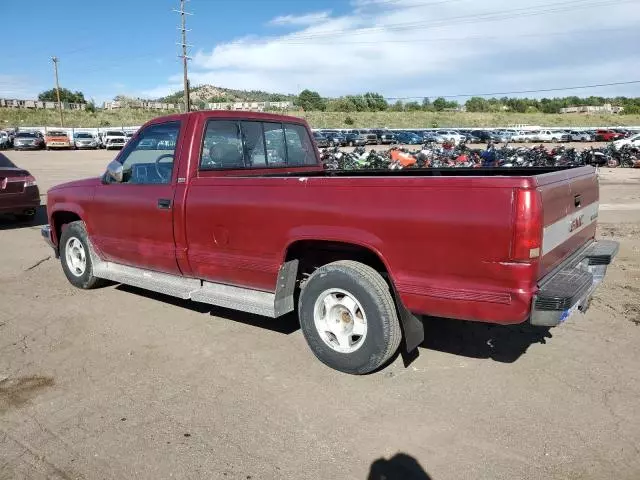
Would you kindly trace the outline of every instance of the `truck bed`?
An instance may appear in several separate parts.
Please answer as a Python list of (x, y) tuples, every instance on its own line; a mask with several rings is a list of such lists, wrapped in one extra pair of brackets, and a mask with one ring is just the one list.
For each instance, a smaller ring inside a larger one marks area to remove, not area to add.
[(410, 168), (398, 170), (380, 169), (345, 170), (329, 170), (304, 172), (272, 173), (261, 173), (253, 174), (256, 170), (252, 171), (252, 177), (368, 177), (426, 177), (435, 176), (458, 177), (516, 177), (535, 176), (565, 170), (570, 170), (583, 167), (573, 167), (556, 166), (552, 167), (524, 167), (518, 168), (508, 167), (493, 167), (471, 168), (466, 167), (454, 168)]

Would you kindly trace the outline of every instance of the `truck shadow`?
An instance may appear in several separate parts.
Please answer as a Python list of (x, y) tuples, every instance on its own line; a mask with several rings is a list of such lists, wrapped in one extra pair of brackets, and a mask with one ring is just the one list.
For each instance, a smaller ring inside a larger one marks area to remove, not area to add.
[(547, 338), (553, 338), (549, 327), (536, 327), (528, 324), (508, 325), (499, 325), (432, 317), (424, 317), (425, 339), (421, 346), (423, 348), (474, 358), (485, 358), (504, 363), (513, 363), (524, 354), (531, 345), (538, 343), (545, 344)]
[[(549, 328), (535, 327), (527, 324), (511, 325), (498, 325), (433, 317), (424, 317), (425, 339), (420, 348), (444, 352), (466, 357), (490, 359), (504, 363), (512, 363), (522, 356), (533, 343), (546, 343), (546, 338), (552, 338)], [(296, 311), (292, 312), (282, 317), (275, 319), (178, 298), (126, 285), (120, 284), (115, 289), (189, 310), (264, 329), (287, 335), (294, 333), (300, 329)], [(415, 355), (409, 355), (404, 360), (406, 366), (415, 360)], [(390, 362), (395, 361), (396, 354)]]
[(296, 313), (296, 311), (275, 319), (206, 304), (182, 299), (122, 284), (118, 284), (116, 289), (121, 291), (130, 293), (161, 302), (190, 310), (199, 313), (208, 314), (215, 317), (220, 317), (225, 320), (229, 320), (287, 335), (291, 334), (300, 329)]

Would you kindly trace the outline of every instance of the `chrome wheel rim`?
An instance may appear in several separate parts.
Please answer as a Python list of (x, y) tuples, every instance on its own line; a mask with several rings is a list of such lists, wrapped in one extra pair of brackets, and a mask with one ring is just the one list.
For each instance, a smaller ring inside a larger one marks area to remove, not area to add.
[(70, 271), (74, 276), (79, 277), (85, 273), (86, 269), (86, 257), (84, 245), (82, 243), (77, 237), (72, 237), (67, 240), (65, 247), (65, 255), (67, 266)]
[(334, 350), (341, 353), (352, 353), (359, 349), (365, 341), (367, 333), (367, 323), (365, 311), (355, 296), (345, 290), (333, 288), (326, 290), (319, 295), (314, 306), (314, 324), (319, 335), (325, 344)]

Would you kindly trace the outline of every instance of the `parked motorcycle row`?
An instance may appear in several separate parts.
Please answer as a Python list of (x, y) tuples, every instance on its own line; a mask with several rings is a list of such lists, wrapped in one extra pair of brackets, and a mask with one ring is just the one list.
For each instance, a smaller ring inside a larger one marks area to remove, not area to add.
[(588, 165), (613, 168), (617, 167), (640, 168), (640, 147), (625, 145), (618, 148), (612, 144), (602, 148), (592, 148), (579, 151), (572, 147), (560, 146), (549, 149), (542, 145), (531, 147), (505, 145), (498, 148), (490, 142), (485, 149), (473, 149), (462, 143), (457, 145), (447, 144), (425, 143), (421, 148), (414, 150), (406, 148), (393, 147), (385, 151), (367, 150), (363, 147), (357, 147), (351, 152), (347, 152), (337, 147), (322, 149), (321, 158), (326, 169), (333, 170), (387, 169), (393, 170), (406, 168), (505, 167), (544, 167), (559, 166), (574, 167)]

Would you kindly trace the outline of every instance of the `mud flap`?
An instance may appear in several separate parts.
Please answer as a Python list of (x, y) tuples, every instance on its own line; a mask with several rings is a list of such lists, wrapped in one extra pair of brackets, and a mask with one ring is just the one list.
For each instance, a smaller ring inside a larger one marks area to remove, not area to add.
[(406, 366), (414, 360), (419, 354), (418, 347), (424, 342), (424, 326), (422, 321), (405, 307), (398, 292), (394, 286), (394, 294), (399, 315), (403, 334), (403, 345), (401, 353)]

